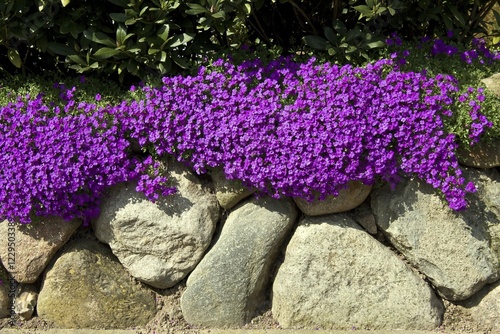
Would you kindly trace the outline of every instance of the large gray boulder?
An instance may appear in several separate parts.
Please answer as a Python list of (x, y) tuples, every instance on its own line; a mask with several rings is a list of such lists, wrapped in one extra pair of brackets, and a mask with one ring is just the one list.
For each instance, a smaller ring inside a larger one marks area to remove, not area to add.
[(488, 328), (490, 333), (500, 333), (500, 281), (487, 286), (470, 298), (466, 300), (463, 304), (474, 321), (481, 324), (483, 328)]
[(494, 138), (496, 139), (483, 140), (471, 146), (463, 144), (460, 144), (457, 152), (457, 156), (460, 164), (471, 167), (480, 168), (490, 168), (500, 166), (500, 138)]
[(138, 193), (133, 183), (121, 184), (113, 187), (103, 201), (101, 216), (93, 222), (95, 234), (99, 240), (110, 245), (113, 252), (132, 276), (154, 287), (161, 289), (171, 287), (184, 278), (197, 264), (210, 244), (219, 216), (219, 207), (215, 196), (186, 166), (171, 160), (168, 163), (168, 178), (177, 189), (177, 193), (160, 199), (155, 203), (148, 200), (142, 193)]
[(485, 217), (483, 221), (486, 225), (488, 229), (490, 241), (490, 247), (499, 260), (497, 269), (500, 273), (500, 172), (495, 169), (484, 169), (464, 168), (465, 177), (476, 185), (476, 195), (468, 197), (471, 203), (471, 210), (468, 214), (469, 219), (477, 219), (478, 215)]
[(228, 216), (218, 240), (189, 277), (187, 281), (187, 287), (181, 298), (181, 306), (184, 317), (191, 324), (216, 327), (239, 326), (250, 320), (259, 305), (265, 297), (265, 289), (271, 267), (284, 237), (293, 225), (297, 215), (297, 211), (292, 200), (277, 200), (267, 197), (257, 199), (253, 198), (238, 205)]
[(497, 73), (487, 78), (482, 79), (481, 81), (486, 87), (489, 90), (493, 93), (499, 96), (500, 96), (500, 73)]
[(444, 309), (442, 303), (424, 281), (401, 261), (399, 257), (364, 231), (350, 218), (344, 213), (318, 217), (307, 217), (302, 220), (287, 246), (284, 262), (279, 269), (273, 287), (272, 314), (284, 328), (296, 327), (350, 330), (354, 327), (361, 328), (393, 330), (397, 329), (432, 330), (440, 325)]
[(10, 317), (10, 311), (11, 301), (9, 297), (10, 283), (8, 272), (4, 268), (0, 262), (0, 318)]
[(210, 173), (213, 181), (217, 199), (221, 207), (227, 210), (231, 209), (233, 207), (247, 197), (254, 193), (255, 191), (244, 186), (240, 180), (231, 180), (227, 179), (222, 168), (214, 168)]
[[(386, 187), (373, 192), (371, 197), (373, 210), (378, 226), (386, 235), (392, 244), (406, 257), (408, 261), (427, 277), (438, 290), (441, 295), (450, 300), (462, 300), (471, 296), (487, 284), (495, 281), (500, 277), (498, 248), (500, 235), (493, 236), (493, 232), (499, 223), (498, 216), (493, 210), (498, 210), (498, 190), (500, 186), (498, 173), (488, 176), (476, 170), (466, 168), (465, 173), (466, 180), (476, 178), (476, 184), (480, 188), (477, 194), (469, 197), (471, 206), (463, 212), (453, 212), (432, 187), (418, 180), (404, 180), (392, 191)], [(487, 203), (492, 201), (497, 202), (492, 206)]]
[(154, 294), (150, 290), (135, 282), (117, 260), (106, 246), (96, 241), (86, 240), (79, 240), (67, 248), (48, 268), (39, 294), (37, 308), (38, 316), (43, 319), (54, 323), (59, 328), (85, 328), (120, 329), (135, 326), (143, 326), (154, 316), (156, 309)]
[[(70, 238), (81, 224), (81, 221), (77, 219), (67, 222), (63, 219), (59, 217), (39, 217), (33, 216), (30, 224), (17, 224), (10, 227), (7, 220), (0, 222), (0, 235), (7, 236), (8, 228), (15, 228), (14, 246), (15, 254), (15, 265), (11, 271), (8, 265), (7, 270), (11, 272), (16, 281), (22, 283), (34, 283), (46, 267), (56, 253)], [(8, 238), (1, 237), (0, 240), (0, 258), (3, 263), (9, 263), (9, 255)]]
[(372, 189), (372, 185), (365, 185), (360, 182), (354, 181), (349, 183), (347, 187), (340, 190), (338, 196), (333, 196), (331, 195), (322, 200), (317, 199), (310, 201), (300, 198), (294, 198), (295, 201), (300, 210), (307, 215), (312, 216), (325, 215), (347, 211), (355, 208), (364, 202), (369, 195)]

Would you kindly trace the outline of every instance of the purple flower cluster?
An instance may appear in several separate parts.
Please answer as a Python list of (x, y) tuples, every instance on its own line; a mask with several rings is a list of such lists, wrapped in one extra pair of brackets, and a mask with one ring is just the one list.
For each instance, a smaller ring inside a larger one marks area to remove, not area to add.
[(30, 222), (31, 214), (42, 215), (57, 215), (69, 220), (78, 217), (87, 220), (99, 214), (98, 204), (104, 190), (111, 185), (136, 177), (134, 170), (134, 161), (129, 158), (125, 152), (130, 143), (121, 134), (116, 121), (101, 110), (96, 110), (91, 114), (83, 113), (77, 116), (67, 115), (53, 116), (53, 110), (43, 102), (43, 97), (40, 95), (34, 98), (28, 96), (1, 108), (0, 115), (0, 164), (2, 168), (0, 174), (0, 217), (26, 223)]
[(363, 68), (316, 63), (314, 59), (302, 65), (284, 57), (265, 65), (258, 60), (247, 61), (238, 66), (229, 61), (219, 60), (210, 67), (202, 67), (197, 76), (164, 78), (162, 88), (146, 88), (147, 100), (123, 105), (119, 109), (125, 111), (129, 136), (143, 146), (150, 147), (160, 155), (168, 153), (189, 164), (200, 174), (208, 167), (222, 166), (228, 178), (241, 180), (248, 186), (275, 197), (287, 196), (311, 199), (337, 193), (353, 179), (371, 185), (380, 179), (395, 185), (401, 175), (416, 176), (441, 190), (453, 209), (466, 208), (465, 194), (473, 190), (473, 186), (464, 182), (455, 154), (456, 145), (454, 136), (444, 132), (442, 118), (451, 115), (449, 108), (458, 92), (457, 84), (449, 75), (430, 78), (422, 73), (401, 73), (391, 60), (383, 60)]
[(470, 86), (464, 93), (460, 94), (456, 102), (458, 104), (466, 104), (469, 109), (469, 119), (460, 122), (462, 126), (468, 124), (469, 130), (469, 136), (471, 145), (477, 144), (480, 140), (483, 133), (485, 132), (486, 128), (491, 128), (493, 124), (487, 117), (480, 112), (481, 107), (480, 103), (485, 100), (484, 89), (482, 88), (475, 89)]
[[(455, 154), (456, 145), (454, 136), (443, 131), (443, 119), (451, 115), (450, 106), (458, 99), (470, 102), (479, 123), (484, 122), (473, 94), (458, 97), (457, 83), (449, 76), (428, 77), (425, 73), (401, 72), (392, 60), (382, 60), (361, 68), (318, 63), (313, 59), (306, 63), (298, 63), (289, 58), (282, 58), (265, 65), (259, 60), (250, 60), (239, 65), (221, 60), (200, 69), (197, 75), (166, 77), (161, 87), (142, 87), (146, 98), (102, 108), (94, 104), (72, 99), (74, 89), (64, 90), (62, 98), (68, 103), (62, 111), (43, 100), (43, 96), (21, 98), (0, 109), (0, 204), (0, 217), (25, 223), (30, 222), (30, 215), (58, 215), (66, 219), (81, 218), (87, 222), (99, 214), (100, 199), (108, 186), (130, 180), (138, 180), (137, 188), (153, 200), (174, 192), (161, 172), (163, 167), (151, 157), (142, 160), (132, 154), (131, 142), (157, 157), (169, 154), (186, 163), (200, 174), (210, 167), (222, 166), (228, 178), (241, 180), (248, 186), (275, 197), (289, 196), (310, 199), (335, 194), (353, 180), (369, 184), (384, 180), (395, 186), (400, 176), (414, 176), (422, 179), (443, 193), (451, 208), (459, 211), (467, 206), (465, 194), (474, 191), (474, 186), (463, 179)], [(475, 127), (472, 131), (477, 136), (481, 130)]]
[(488, 48), (484, 39), (473, 39), (470, 49), (462, 51), (456, 46), (446, 42), (442, 39), (431, 40), (430, 38), (424, 38), (420, 41), (422, 42), (422, 47), (430, 46), (430, 54), (433, 56), (443, 55), (452, 56), (458, 56), (463, 61), (468, 64), (476, 63), (483, 65), (490, 64), (494, 61), (500, 60), (500, 53), (492, 51)]

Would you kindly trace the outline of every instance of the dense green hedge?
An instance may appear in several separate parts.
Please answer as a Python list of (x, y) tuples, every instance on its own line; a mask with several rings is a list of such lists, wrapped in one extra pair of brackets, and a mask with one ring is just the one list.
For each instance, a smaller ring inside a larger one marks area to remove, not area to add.
[(123, 81), (127, 76), (144, 78), (182, 71), (196, 66), (203, 58), (227, 49), (235, 50), (244, 45), (278, 49), (284, 53), (309, 53), (321, 50), (338, 62), (361, 62), (378, 58), (385, 45), (385, 37), (397, 30), (404, 39), (425, 36), (439, 36), (451, 32), (460, 41), (468, 41), (474, 36), (487, 33), (486, 15), (499, 0), (472, 0), (446, 1), (412, 0), (408, 1), (390, 0), (336, 0), (330, 1), (278, 0), (87, 0), (83, 2), (64, 0), (9, 0), (0, 2), (0, 57), (2, 70), (10, 73), (17, 71), (38, 73), (43, 70), (57, 71), (98, 72), (116, 75)]

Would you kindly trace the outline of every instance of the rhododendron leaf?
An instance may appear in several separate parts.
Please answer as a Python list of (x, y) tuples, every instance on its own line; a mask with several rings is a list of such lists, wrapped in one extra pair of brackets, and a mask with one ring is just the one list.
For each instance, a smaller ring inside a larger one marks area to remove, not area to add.
[(127, 18), (127, 15), (124, 13), (110, 13), (109, 15), (113, 20), (117, 22), (122, 23), (126, 22)]
[(447, 7), (451, 12), (455, 18), (457, 20), (458, 20), (461, 25), (462, 26), (466, 26), (466, 22), (463, 16), (462, 15), (454, 5), (448, 4)]
[(376, 41), (368, 43), (367, 46), (370, 48), (380, 48), (385, 46), (385, 42), (380, 40), (381, 41)]
[(169, 36), (170, 28), (171, 27), (167, 24), (163, 24), (159, 29), (157, 34), (163, 41), (167, 41)]
[(105, 47), (101, 48), (94, 53), (94, 56), (101, 59), (106, 59), (114, 56), (120, 53), (120, 51), (115, 49), (116, 48), (110, 48)]
[(195, 34), (191, 33), (182, 33), (184, 34), (175, 35), (169, 43), (169, 46), (173, 48), (181, 45), (185, 45), (194, 38)]
[(8, 50), (8, 57), (9, 61), (16, 67), (20, 69), (22, 65), (22, 61), (18, 51), (16, 49), (10, 48)]
[(335, 45), (338, 43), (338, 39), (337, 35), (333, 29), (329, 27), (325, 27), (324, 32), (325, 35), (329, 42), (330, 42)]
[(304, 40), (307, 45), (315, 49), (321, 50), (325, 50), (327, 45), (327, 41), (323, 38), (319, 36), (313, 35), (306, 35), (308, 36), (304, 36)]
[(57, 54), (66, 56), (73, 55), (75, 54), (75, 50), (67, 45), (61, 44), (62, 43), (50, 42), (52, 43), (48, 43), (47, 46), (48, 50)]
[(202, 6), (198, 4), (194, 3), (187, 3), (187, 6), (191, 9), (186, 10), (186, 13), (192, 15), (197, 15), (203, 13), (209, 13), (209, 10)]
[(97, 31), (98, 32), (93, 32), (86, 30), (83, 33), (84, 37), (91, 41), (111, 47), (115, 47), (116, 45), (115, 41), (104, 33)]

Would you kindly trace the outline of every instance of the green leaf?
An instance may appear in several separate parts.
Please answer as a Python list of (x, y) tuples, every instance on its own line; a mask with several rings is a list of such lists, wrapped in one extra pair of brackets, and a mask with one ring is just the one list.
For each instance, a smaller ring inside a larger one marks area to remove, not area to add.
[(122, 62), (119, 66), (117, 70), (118, 74), (121, 74), (127, 66), (127, 63), (126, 62)]
[(135, 61), (131, 61), (127, 66), (127, 71), (132, 74), (135, 75), (137, 75), (139, 70), (139, 64), (136, 62)]
[(496, 22), (497, 25), (500, 25), (500, 13), (498, 11), (494, 10), (493, 11), (493, 12)]
[(315, 49), (320, 50), (326, 50), (327, 44), (327, 40), (319, 36), (313, 35), (308, 35), (303, 37), (303, 39), (306, 44), (307, 45)]
[(164, 24), (164, 25), (160, 27), (157, 34), (163, 41), (167, 41), (169, 34), (170, 28), (168, 24)]
[[(43, 0), (39, 0), (38, 3), (38, 9), (40, 12), (43, 11), (44, 8), (46, 4), (45, 3)], [(1, 12), (5, 12), (5, 10), (6, 9), (2, 8)], [(2, 5), (5, 6), (5, 2), (3, 1), (2, 0)]]
[(328, 50), (328, 54), (331, 56), (333, 56), (337, 53), (335, 49), (333, 48), (329, 48)]
[(161, 73), (164, 74), (168, 72), (170, 72), (172, 65), (171, 59), (167, 58), (163, 62), (158, 64), (158, 67)]
[(66, 57), (75, 63), (85, 66), (87, 66), (87, 62), (80, 56), (76, 55), (68, 55), (70, 56)]
[(46, 52), (48, 47), (48, 42), (46, 37), (44, 36), (43, 36), (37, 40), (35, 46), (43, 52)]
[(365, 5), (360, 5), (352, 7), (359, 12), (364, 16), (368, 16), (369, 17), (373, 15), (373, 13), (372, 9)]
[(417, 1), (418, 6), (425, 11), (430, 4), (430, 0), (421, 0)]
[(52, 42), (47, 44), (49, 45), (47, 46), (48, 50), (58, 55), (68, 56), (71, 55), (75, 54), (75, 50), (67, 45), (62, 44), (60, 43)]
[(84, 37), (91, 41), (111, 47), (116, 47), (116, 42), (108, 36), (106, 34), (99, 32), (93, 32), (93, 33), (87, 30), (86, 29), (83, 33)]
[(325, 27), (324, 32), (325, 35), (329, 42), (335, 45), (338, 44), (338, 40), (336, 32), (331, 28), (329, 27)]
[(94, 53), (94, 56), (98, 58), (105, 59), (112, 57), (120, 53), (120, 51), (113, 48), (110, 48), (104, 47), (102, 48), (101, 48)]
[(61, 0), (61, 3), (63, 7), (66, 7), (70, 2), (70, 0)]
[(125, 22), (127, 19), (127, 15), (123, 13), (112, 13), (108, 15), (113, 19), (111, 20), (113, 20), (117, 22)]
[(70, 32), (72, 36), (74, 39), (78, 38), (78, 36), (85, 28), (86, 27), (82, 24), (78, 24), (74, 23), (72, 24), (70, 24)]
[(15, 67), (20, 68), (21, 68), (22, 65), (22, 61), (18, 51), (15, 49), (9, 48), (8, 51), (8, 57), (10, 61)]
[(197, 15), (203, 13), (209, 13), (209, 10), (202, 6), (198, 4), (194, 3), (187, 3), (187, 6), (191, 8), (191, 9), (186, 10), (186, 13), (190, 15)]
[(443, 16), (442, 20), (443, 20), (448, 31), (452, 31), (453, 29), (453, 24), (451, 19), (447, 16)]
[(123, 8), (127, 8), (129, 3), (127, 0), (107, 0), (107, 1), (112, 3), (118, 6)]
[(221, 19), (225, 20), (224, 19), (226, 18), (226, 13), (224, 11), (220, 11), (212, 15), (212, 18)]
[(345, 35), (347, 31), (346, 27), (342, 21), (337, 19), (333, 21), (333, 26), (334, 30), (335, 30), (341, 35)]
[(118, 45), (123, 45), (126, 37), (127, 36), (126, 31), (126, 30), (123, 25), (120, 24), (117, 29), (116, 32), (116, 40)]
[(143, 16), (149, 8), (149, 6), (144, 6), (146, 7), (142, 8), (139, 14), (139, 17)]
[(185, 45), (194, 38), (195, 34), (193, 33), (187, 34), (189, 33), (184, 33), (180, 35), (176, 35), (172, 40), (170, 46), (171, 47), (173, 48), (181, 45)]
[(387, 10), (387, 7), (380, 7), (376, 10), (377, 11), (374, 13), (379, 15), (383, 13)]
[(159, 60), (161, 62), (165, 62), (167, 58), (167, 53), (164, 51), (162, 51), (156, 55), (157, 60)]
[(173, 56), (172, 59), (177, 65), (184, 69), (185, 69), (189, 67), (189, 63), (185, 60), (179, 57), (175, 56)]
[(380, 40), (381, 41), (375, 41), (367, 44), (367, 46), (371, 49), (377, 48), (381, 48), (385, 46), (385, 43), (384, 42)]
[(462, 15), (455, 6), (451, 5), (447, 5), (448, 8), (452, 13), (456, 20), (457, 19), (460, 23), (463, 28), (464, 26), (465, 28), (466, 24), (464, 17)]

